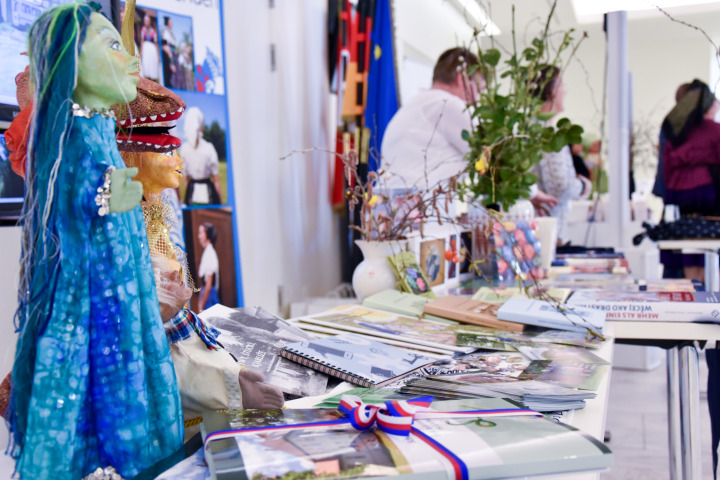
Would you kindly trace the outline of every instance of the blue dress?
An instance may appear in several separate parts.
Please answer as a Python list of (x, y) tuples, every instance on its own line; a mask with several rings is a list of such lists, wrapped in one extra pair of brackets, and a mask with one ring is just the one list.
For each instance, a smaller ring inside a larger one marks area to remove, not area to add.
[(183, 431), (181, 404), (168, 344), (160, 316), (142, 211), (139, 206), (129, 212), (99, 216), (95, 198), (104, 173), (109, 166), (125, 167), (115, 145), (114, 120), (96, 115), (92, 118), (74, 117), (55, 184), (55, 198), (48, 223), (58, 240), (57, 268), (50, 284), (42, 285), (32, 282), (30, 298), (45, 294), (47, 310), (32, 310), (32, 301), (19, 315), (46, 314), (47, 322), (42, 333), (20, 331), (21, 341), (35, 339), (34, 373), (15, 361), (13, 376), (25, 374), (32, 382), (31, 393), (17, 397), (20, 422), (26, 419), (17, 469), (23, 479), (79, 479), (100, 467), (113, 466), (126, 479), (169, 455), (182, 445)]

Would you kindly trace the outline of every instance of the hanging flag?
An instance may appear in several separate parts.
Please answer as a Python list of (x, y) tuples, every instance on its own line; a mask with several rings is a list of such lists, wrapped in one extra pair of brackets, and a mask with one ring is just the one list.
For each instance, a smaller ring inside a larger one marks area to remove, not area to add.
[(353, 121), (354, 117), (360, 119), (364, 111), (367, 92), (367, 73), (369, 64), (368, 57), (370, 43), (369, 39), (372, 27), (372, 16), (374, 0), (359, 0), (356, 12), (350, 14), (348, 25), (349, 49), (350, 59), (345, 72), (345, 89), (342, 100), (341, 114), (345, 121)]
[(370, 151), (368, 162), (370, 171), (377, 171), (381, 165), (380, 148), (386, 127), (399, 107), (399, 99), (395, 55), (391, 0), (377, 0), (376, 10), (371, 38), (371, 55), (368, 80), (368, 87), (366, 107), (364, 117), (365, 133), (370, 135), (369, 145)]

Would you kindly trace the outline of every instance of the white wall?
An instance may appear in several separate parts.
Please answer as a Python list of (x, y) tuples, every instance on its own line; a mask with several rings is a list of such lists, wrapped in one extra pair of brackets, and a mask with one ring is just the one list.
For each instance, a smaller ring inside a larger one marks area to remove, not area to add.
[(398, 73), (401, 103), (407, 101), (420, 90), (429, 88), (432, 81), (432, 71), (436, 60), (443, 51), (458, 46), (469, 46), (472, 39), (473, 30), (459, 12), (446, 1), (430, 0), (394, 0), (393, 18), (396, 30), (395, 35), (398, 63)]
[[(655, 141), (664, 117), (674, 104), (674, 96), (677, 86), (694, 78), (709, 82), (710, 52), (711, 47), (706, 39), (699, 34), (691, 36), (671, 39), (655, 38), (645, 38), (632, 32), (632, 23), (628, 33), (628, 67), (633, 76), (633, 109), (635, 122), (642, 122), (655, 132)], [(590, 37), (585, 40), (578, 51), (576, 60), (569, 64), (564, 78), (567, 92), (564, 115), (584, 126), (586, 130), (599, 136), (602, 104), (602, 84), (604, 72), (605, 48), (604, 34), (598, 29), (589, 31)]]
[[(274, 9), (268, 9), (268, 2), (224, 2), (226, 61), (231, 140), (234, 161), (233, 174), (236, 195), (237, 233), (240, 243), (245, 306), (260, 305), (274, 312), (282, 312), (295, 299), (322, 295), (340, 283), (338, 230), (329, 203), (330, 142), (326, 130), (329, 100), (326, 67), (326, 2), (322, 0), (276, 0)], [(276, 70), (270, 71), (270, 45), (275, 44)], [(281, 161), (284, 156), (301, 149), (315, 149), (306, 154), (295, 154)]]
[[(17, 303), (20, 251), (20, 239), (21, 229), (17, 227), (0, 227), (0, 272), (3, 272), (0, 276), (0, 377), (4, 378), (11, 371), (15, 352), (16, 338), (13, 318)], [(13, 462), (6, 456), (0, 454), (0, 478), (10, 478), (3, 476), (12, 472)], [(0, 448), (4, 449), (7, 444), (8, 430), (0, 425)]]

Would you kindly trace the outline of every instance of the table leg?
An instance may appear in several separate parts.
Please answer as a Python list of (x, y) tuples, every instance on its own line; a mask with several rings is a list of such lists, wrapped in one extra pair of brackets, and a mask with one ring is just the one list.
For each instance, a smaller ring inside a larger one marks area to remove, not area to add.
[(674, 347), (667, 350), (667, 381), (668, 433), (670, 476), (670, 480), (681, 480), (683, 471), (682, 454), (681, 427), (679, 385), (679, 351), (678, 347)]
[(720, 270), (719, 259), (720, 257), (717, 251), (714, 250), (704, 251), (705, 279), (705, 285), (706, 291), (720, 291)]
[(686, 345), (680, 349), (679, 360), (679, 393), (681, 409), (681, 432), (683, 455), (683, 478), (687, 480), (702, 479), (701, 441), (700, 428), (699, 372), (697, 349), (692, 345)]

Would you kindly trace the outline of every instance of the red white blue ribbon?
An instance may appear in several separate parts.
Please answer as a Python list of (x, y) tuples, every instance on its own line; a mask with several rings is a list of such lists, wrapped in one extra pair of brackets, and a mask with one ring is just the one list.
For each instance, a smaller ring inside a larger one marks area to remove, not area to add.
[(379, 430), (390, 434), (407, 436), (413, 431), (412, 426), (415, 419), (434, 419), (468, 417), (529, 416), (541, 416), (538, 412), (526, 409), (506, 409), (445, 412), (435, 411), (429, 407), (434, 397), (430, 396), (404, 401), (387, 401), (383, 404), (364, 404), (359, 397), (352, 395), (344, 395), (341, 399), (338, 410), (347, 415), (353, 427), (359, 430), (365, 430), (376, 424)]
[(358, 430), (366, 430), (376, 425), (379, 430), (392, 435), (409, 436), (411, 432), (446, 459), (451, 465), (457, 480), (468, 480), (468, 470), (463, 461), (451, 451), (429, 436), (413, 426), (414, 419), (433, 419), (467, 417), (533, 416), (543, 416), (537, 412), (527, 409), (508, 409), (447, 412), (434, 411), (430, 407), (433, 397), (429, 396), (405, 401), (388, 401), (383, 404), (364, 404), (358, 396), (344, 394), (337, 410), (345, 414), (348, 418), (326, 421), (286, 425), (279, 425), (218, 431), (208, 434), (204, 443), (206, 450), (210, 442), (234, 437), (242, 434), (259, 432), (315, 428), (322, 428), (349, 423)]

